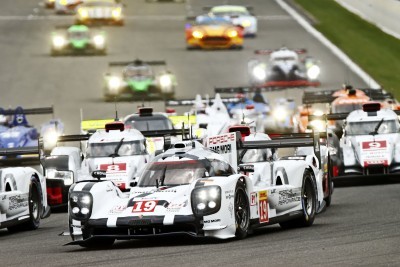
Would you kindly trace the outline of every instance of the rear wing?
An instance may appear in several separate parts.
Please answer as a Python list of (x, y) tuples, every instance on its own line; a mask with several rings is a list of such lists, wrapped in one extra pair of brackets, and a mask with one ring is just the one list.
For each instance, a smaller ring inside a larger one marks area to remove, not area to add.
[(161, 130), (141, 131), (141, 133), (146, 137), (156, 137), (171, 136), (175, 136), (182, 135), (183, 138), (189, 138), (190, 130), (191, 129), (185, 128), (181, 128), (183, 129), (179, 129)]
[(110, 67), (115, 66), (126, 66), (132, 64), (138, 65), (145, 64), (153, 66), (156, 66), (167, 65), (166, 61), (163, 60), (159, 61), (149, 61), (135, 60), (133, 61), (125, 61), (113, 62), (109, 62), (109, 64), (108, 64)]
[(337, 91), (338, 90), (324, 90), (326, 91), (309, 92), (305, 91), (302, 98), (302, 103), (305, 104), (311, 104), (326, 103), (330, 103), (336, 99), (336, 98), (338, 98), (331, 95)]
[[(274, 52), (281, 50), (280, 48), (278, 49), (260, 49), (254, 50), (254, 54), (261, 55), (269, 55)], [(303, 54), (307, 53), (307, 49), (303, 49), (305, 48), (301, 49), (288, 49), (288, 50), (296, 52), (298, 54)]]
[[(173, 107), (174, 106), (192, 106), (199, 102), (198, 101), (194, 99), (182, 99), (178, 100), (166, 100), (165, 102), (165, 106)], [(221, 98), (222, 102), (225, 103), (238, 103), (240, 102), (240, 98), (232, 97), (231, 98), (227, 97), (228, 98)], [(202, 99), (201, 102), (206, 105), (211, 105), (214, 103), (215, 99), (216, 98), (212, 98), (208, 99)]]
[[(316, 120), (345, 120), (350, 113), (329, 113), (331, 114), (315, 115), (309, 115), (308, 117), (309, 121)], [(400, 110), (393, 110), (396, 114), (400, 116)]]
[(321, 136), (319, 132), (313, 132), (308, 136), (306, 135), (302, 136), (302, 135), (285, 138), (285, 137), (270, 140), (248, 141), (243, 141), (239, 142), (239, 148), (244, 149), (259, 149), (268, 148), (273, 149), (284, 148), (307, 147), (313, 147), (314, 153), (318, 160), (319, 166), (321, 166), (320, 140)]
[(54, 109), (52, 105), (51, 107), (47, 107), (33, 108), (23, 109), (22, 107), (18, 107), (14, 109), (10, 109), (4, 110), (5, 109), (0, 109), (0, 114), (5, 115), (25, 114), (26, 115), (37, 115), (50, 114), (54, 114)]
[(40, 146), (35, 146), (31, 147), (27, 147), (9, 148), (0, 148), (0, 166), (5, 166), (9, 167), (16, 166), (26, 166), (37, 165), (41, 163), (40, 161), (41, 153)]
[(258, 93), (265, 92), (280, 91), (283, 89), (279, 87), (252, 87), (242, 86), (238, 86), (236, 87), (215, 87), (214, 90), (215, 93), (233, 94), (242, 93), (242, 94), (249, 93)]

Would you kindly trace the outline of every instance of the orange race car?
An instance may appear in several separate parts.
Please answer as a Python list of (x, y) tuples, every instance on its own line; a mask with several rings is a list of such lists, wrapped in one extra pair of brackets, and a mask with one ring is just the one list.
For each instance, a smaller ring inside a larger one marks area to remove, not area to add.
[[(327, 112), (336, 113), (348, 113), (354, 110), (362, 108), (362, 105), (370, 101), (380, 102), (382, 106), (391, 107), (395, 102), (392, 95), (381, 89), (373, 89), (367, 88), (355, 89), (349, 85), (345, 85), (339, 90), (332, 90), (309, 92), (305, 92), (302, 99), (303, 105), (299, 107), (299, 113), (298, 117), (299, 125), (299, 131), (302, 132), (306, 131), (309, 126), (321, 128), (320, 130), (325, 126), (325, 122), (321, 122), (317, 120), (312, 123), (316, 125), (309, 125), (308, 115), (320, 115)], [(343, 121), (329, 121), (328, 124), (339, 136), (342, 128)], [(330, 110), (326, 110), (326, 106), (323, 111), (314, 107), (318, 104), (330, 104)]]
[(189, 24), (186, 25), (186, 43), (187, 49), (243, 49), (243, 28), (240, 26), (236, 26), (232, 24), (229, 20), (222, 17), (216, 17), (205, 15), (195, 17), (197, 22), (193, 25)]

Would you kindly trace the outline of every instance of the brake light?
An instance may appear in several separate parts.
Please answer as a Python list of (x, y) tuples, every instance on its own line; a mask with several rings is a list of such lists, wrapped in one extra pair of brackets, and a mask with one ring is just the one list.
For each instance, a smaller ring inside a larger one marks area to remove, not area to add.
[(173, 108), (166, 108), (166, 113), (170, 114), (175, 113), (176, 113), (176, 110)]
[(253, 104), (250, 104), (246, 105), (246, 110), (253, 110), (255, 108)]

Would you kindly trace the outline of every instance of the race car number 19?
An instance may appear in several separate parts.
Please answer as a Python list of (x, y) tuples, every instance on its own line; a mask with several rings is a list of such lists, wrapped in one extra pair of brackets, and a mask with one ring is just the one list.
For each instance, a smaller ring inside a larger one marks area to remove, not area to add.
[(260, 191), (259, 194), (259, 213), (260, 217), (259, 219), (260, 223), (266, 223), (269, 221), (268, 210), (268, 203), (267, 198), (268, 200), (267, 191)]
[(151, 200), (153, 201), (141, 201), (135, 202), (133, 207), (132, 212), (153, 212), (158, 202), (159, 201), (155, 201)]

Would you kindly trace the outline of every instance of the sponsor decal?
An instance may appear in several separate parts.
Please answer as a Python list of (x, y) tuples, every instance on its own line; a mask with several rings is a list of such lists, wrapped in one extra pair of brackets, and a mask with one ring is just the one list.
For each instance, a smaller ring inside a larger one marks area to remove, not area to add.
[(22, 195), (11, 196), (7, 199), (9, 200), (9, 209), (10, 211), (18, 209), (22, 207), (27, 207), (28, 205), (28, 195), (26, 194)]
[(382, 149), (387, 147), (387, 143), (386, 140), (381, 140), (383, 141), (372, 141), (362, 142), (362, 149), (365, 150), (371, 150)]
[(210, 220), (206, 220), (205, 219), (204, 224), (208, 223), (212, 223), (221, 222), (221, 219), (214, 219)]
[(257, 201), (257, 194), (256, 192), (252, 192), (250, 195), (250, 204), (251, 206), (255, 206)]
[(293, 189), (289, 189), (287, 190), (283, 190), (278, 192), (279, 194), (279, 200), (278, 205), (283, 205), (298, 201), (300, 201), (300, 195), (292, 190)]
[(170, 212), (179, 212), (181, 209), (182, 208), (187, 206), (188, 201), (186, 200), (185, 202), (181, 203), (169, 203), (167, 207), (167, 211)]
[(368, 167), (370, 165), (382, 165), (387, 166), (388, 164), (388, 159), (387, 142), (386, 140), (382, 140), (380, 141), (366, 141), (361, 143), (362, 151), (362, 155), (363, 159), (364, 167)]
[(232, 148), (231, 144), (224, 144), (226, 145), (213, 146), (209, 147), (210, 149), (219, 154), (226, 154), (231, 153), (232, 149)]
[(132, 210), (133, 213), (138, 212), (153, 212), (156, 206), (157, 206), (158, 200), (150, 200), (148, 201), (139, 201), (135, 202), (133, 207)]
[(269, 221), (268, 208), (268, 196), (267, 191), (259, 191), (258, 196), (259, 194), (259, 219), (260, 223), (266, 223)]
[(228, 207), (229, 213), (230, 211), (231, 218), (233, 218), (233, 205), (231, 201)]
[(208, 138), (208, 143), (209, 145), (222, 144), (230, 142), (235, 142), (235, 133), (227, 133), (229, 134), (225, 134), (211, 137)]
[(234, 190), (227, 190), (226, 192), (225, 190), (226, 199), (230, 200), (230, 199), (234, 198), (233, 191)]
[(109, 212), (109, 214), (117, 214), (122, 212), (128, 207), (125, 205), (117, 205), (113, 207)]

